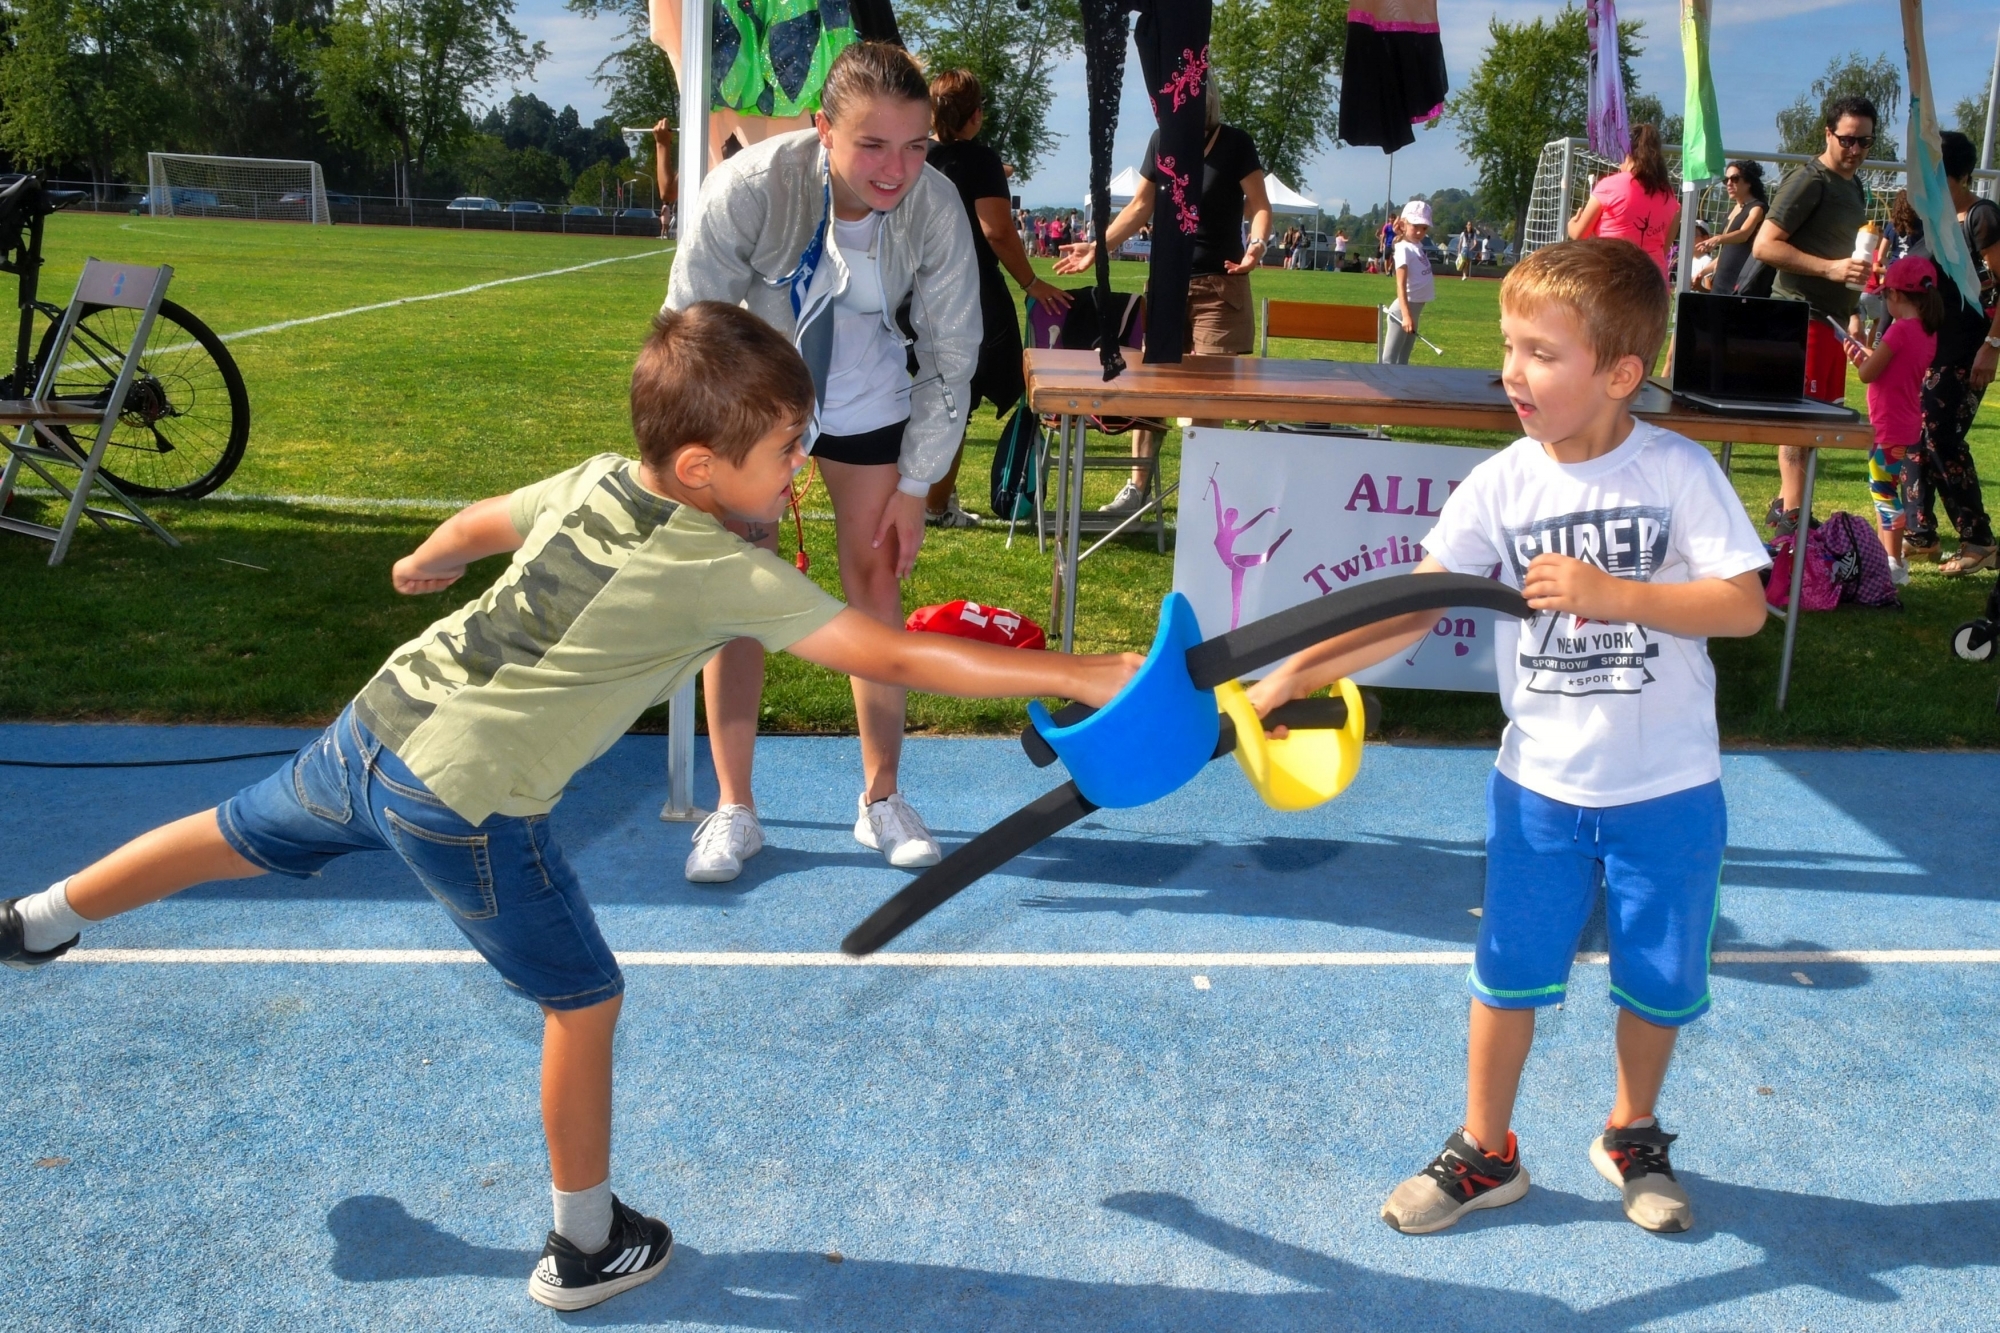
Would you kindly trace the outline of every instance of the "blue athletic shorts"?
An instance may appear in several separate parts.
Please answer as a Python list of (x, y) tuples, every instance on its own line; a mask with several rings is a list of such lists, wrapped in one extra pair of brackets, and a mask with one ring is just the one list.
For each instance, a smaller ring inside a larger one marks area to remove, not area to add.
[(1486, 889), (1478, 942), (1468, 986), (1474, 998), (1494, 1008), (1519, 1009), (1555, 1004), (1565, 998), (1568, 975), (1600, 884), (1604, 886), (1609, 943), (1611, 996), (1615, 1003), (1654, 1024), (1679, 1027), (1709, 1010), (1708, 971), (1726, 837), (1726, 813), (1719, 781), (1645, 801), (1603, 808), (1577, 807), (1533, 793), (1495, 770), (1489, 779)]
[(622, 994), (623, 975), (594, 921), (593, 913), (545, 818), (494, 816), (474, 827), (447, 807), (353, 715), (352, 707), (273, 775), (235, 794), (216, 811), (222, 835), (239, 854), (268, 871), (301, 879), (317, 874), (330, 862), (351, 852), (387, 850), (399, 856), (506, 984), (550, 1010), (583, 1009)]

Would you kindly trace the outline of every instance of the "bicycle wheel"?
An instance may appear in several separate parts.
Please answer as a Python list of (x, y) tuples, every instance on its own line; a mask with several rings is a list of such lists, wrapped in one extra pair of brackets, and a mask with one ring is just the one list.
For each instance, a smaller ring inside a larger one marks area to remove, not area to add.
[[(217, 489), (240, 464), (249, 432), (249, 403), (241, 373), (223, 342), (200, 320), (174, 302), (163, 300), (100, 465), (101, 473), (134, 496), (198, 498)], [(54, 383), (53, 398), (103, 408), (118, 377), (142, 312), (125, 307), (84, 306)], [(76, 449), (86, 454), (96, 443), (95, 427), (68, 427)], [(45, 334), (36, 361), (43, 366), (52, 350), (57, 329), (52, 326)]]

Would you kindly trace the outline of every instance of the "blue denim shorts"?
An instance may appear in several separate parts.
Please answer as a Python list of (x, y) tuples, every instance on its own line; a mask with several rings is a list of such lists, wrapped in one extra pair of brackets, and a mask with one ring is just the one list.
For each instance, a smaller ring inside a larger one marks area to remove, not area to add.
[(1578, 944), (1602, 883), (1605, 896), (1612, 1000), (1657, 1026), (1681, 1026), (1710, 1009), (1709, 964), (1726, 840), (1726, 811), (1719, 781), (1649, 800), (1605, 808), (1575, 807), (1527, 790), (1495, 769), (1489, 780), (1486, 888), (1475, 961), (1467, 983), (1474, 998), (1496, 1009), (1534, 1008), (1562, 1001)]
[(624, 980), (574, 873), (548, 828), (546, 816), (516, 817), (494, 815), (475, 827), (450, 810), (354, 716), (351, 706), (279, 771), (230, 797), (216, 812), (222, 835), (239, 854), (268, 871), (297, 878), (311, 877), (340, 856), (359, 851), (394, 851), (447, 911), (452, 921), (509, 986), (550, 1010), (586, 1008), (621, 995)]

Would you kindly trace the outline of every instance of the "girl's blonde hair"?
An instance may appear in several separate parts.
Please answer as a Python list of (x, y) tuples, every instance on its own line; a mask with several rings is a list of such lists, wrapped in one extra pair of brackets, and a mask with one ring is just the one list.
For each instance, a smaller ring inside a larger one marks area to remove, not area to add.
[(829, 121), (837, 123), (868, 100), (888, 98), (910, 102), (930, 103), (930, 90), (919, 62), (903, 48), (880, 42), (866, 41), (851, 44), (838, 54), (828, 72), (821, 96), (822, 109)]

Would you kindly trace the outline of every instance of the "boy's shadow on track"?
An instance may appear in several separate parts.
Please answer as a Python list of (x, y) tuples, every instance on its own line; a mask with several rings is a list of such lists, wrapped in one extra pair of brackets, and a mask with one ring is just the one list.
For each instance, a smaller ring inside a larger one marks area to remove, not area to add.
[(1244, 843), (1190, 843), (1057, 837), (1011, 865), (1010, 873), (1043, 883), (1127, 887), (1140, 893), (1042, 893), (1022, 900), (1026, 907), (1061, 914), (1110, 913), (1119, 915), (1230, 916), (1332, 924), (1469, 944), (1478, 926), (1467, 910), (1481, 900), (1484, 870), (1483, 842), (1370, 835), (1370, 842), (1271, 836)]
[[(1903, 1299), (1882, 1276), (1910, 1268), (1953, 1270), (2000, 1264), (2000, 1199), (1975, 1199), (1883, 1205), (1690, 1178), (1699, 1224), (1692, 1234), (1646, 1241), (1669, 1246), (1700, 1245), (1719, 1234), (1733, 1236), (1762, 1251), (1762, 1260), (1649, 1288), (1581, 1311), (1551, 1297), (1496, 1287), (1382, 1272), (1252, 1231), (1211, 1215), (1185, 1196), (1155, 1192), (1120, 1193), (1105, 1199), (1103, 1207), (1187, 1239), (1305, 1289), (1264, 1293), (1053, 1278), (953, 1266), (855, 1259), (833, 1262), (824, 1253), (800, 1251), (703, 1252), (681, 1243), (658, 1280), (568, 1320), (604, 1326), (698, 1323), (814, 1333), (848, 1330), (1212, 1328), (1257, 1327), (1410, 1329), (1462, 1326), (1468, 1311), (1478, 1310), (1481, 1328), (1614, 1333), (1799, 1286), (1878, 1305)], [(537, 1254), (472, 1246), (410, 1215), (394, 1199), (361, 1195), (338, 1204), (328, 1216), (335, 1276), (356, 1283), (471, 1275), (525, 1280)], [(1615, 1203), (1537, 1187), (1522, 1204), (1469, 1218), (1460, 1229), (1486, 1231), (1592, 1223), (1628, 1227)], [(1454, 1262), (1441, 1252), (1436, 1267), (1449, 1272)]]

